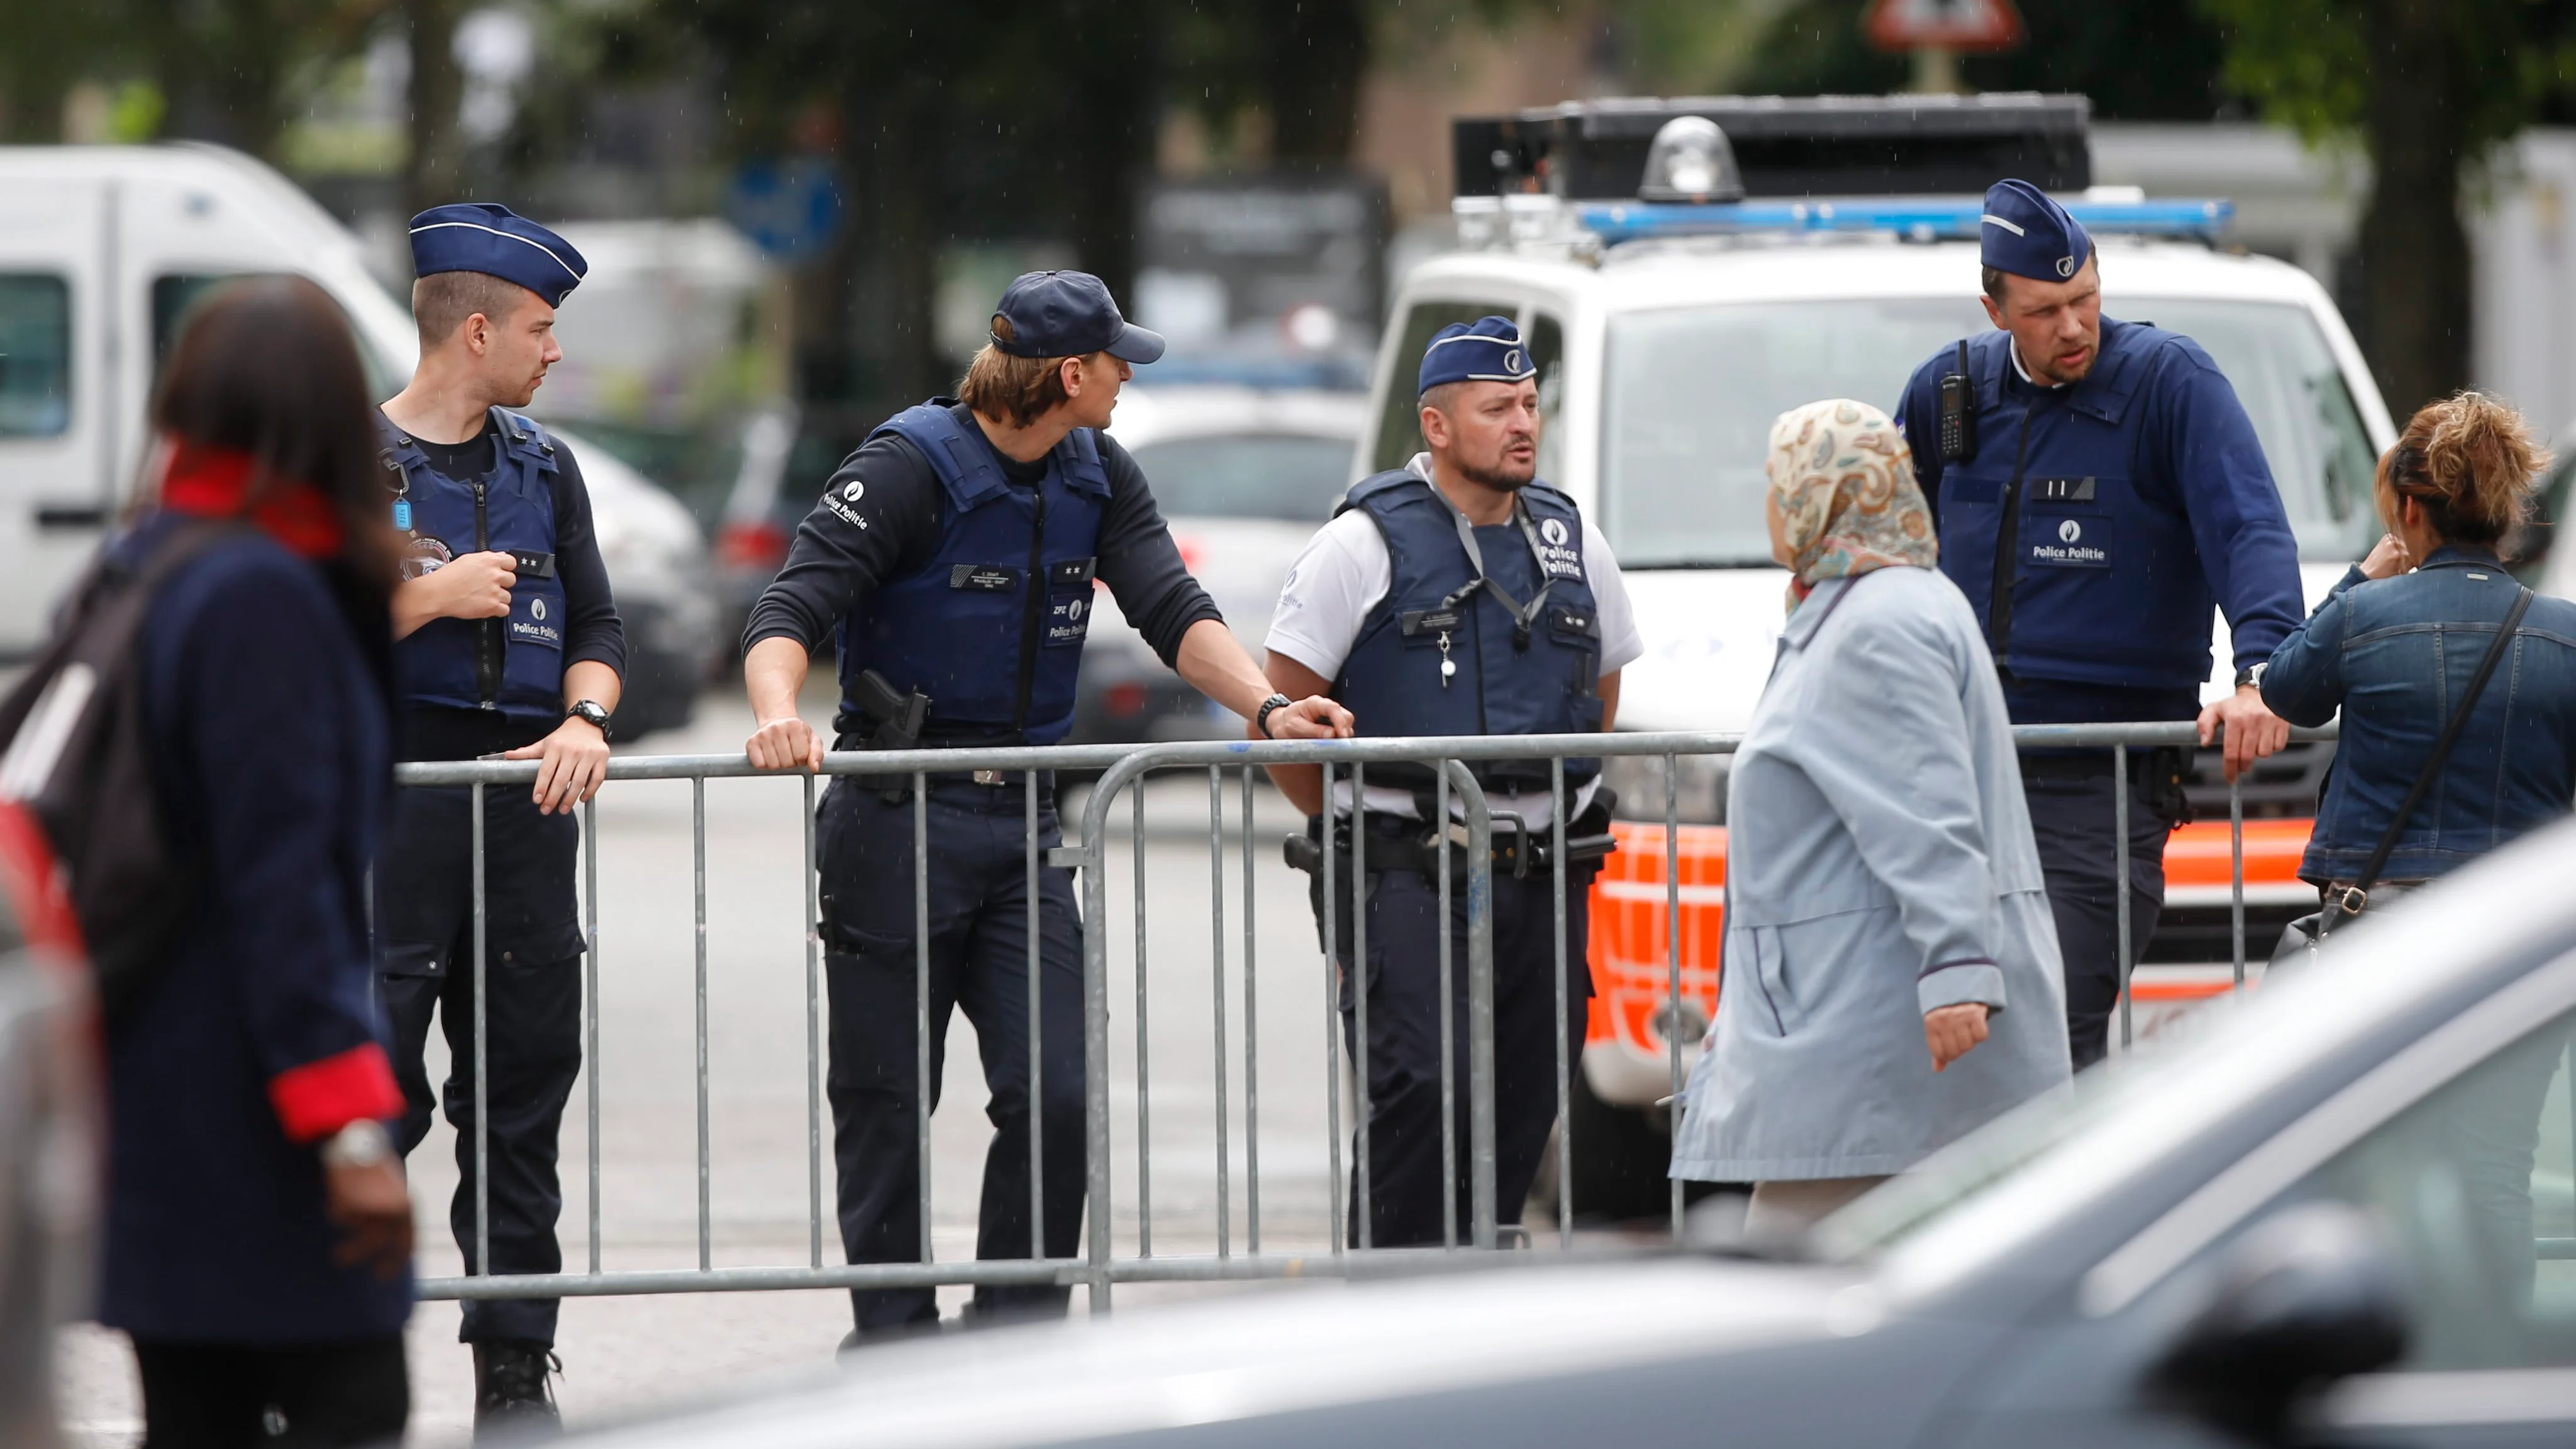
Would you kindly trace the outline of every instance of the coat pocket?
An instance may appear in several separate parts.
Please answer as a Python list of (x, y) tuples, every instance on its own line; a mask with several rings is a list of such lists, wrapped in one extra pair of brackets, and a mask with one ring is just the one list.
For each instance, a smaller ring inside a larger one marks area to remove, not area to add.
[(1803, 1024), (1804, 1016), (1794, 992), (1785, 955), (1782, 929), (1775, 926), (1756, 926), (1745, 932), (1742, 942), (1751, 963), (1755, 987), (1761, 999), (1761, 1016), (1756, 1025), (1767, 1025), (1773, 1034), (1785, 1038)]

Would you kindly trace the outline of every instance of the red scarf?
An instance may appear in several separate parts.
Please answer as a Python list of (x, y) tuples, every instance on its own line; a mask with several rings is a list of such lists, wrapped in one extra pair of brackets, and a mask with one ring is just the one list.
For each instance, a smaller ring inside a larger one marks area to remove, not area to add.
[(338, 556), (347, 540), (344, 524), (329, 499), (308, 482), (283, 481), (273, 485), (255, 505), (247, 502), (252, 479), (260, 470), (256, 459), (244, 452), (175, 439), (161, 489), (162, 506), (175, 512), (203, 517), (248, 518), (289, 550), (305, 558), (318, 560)]

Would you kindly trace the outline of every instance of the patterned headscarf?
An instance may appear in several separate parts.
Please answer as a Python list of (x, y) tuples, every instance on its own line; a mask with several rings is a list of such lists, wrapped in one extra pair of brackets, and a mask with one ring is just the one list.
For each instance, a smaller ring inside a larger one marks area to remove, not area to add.
[(1766, 470), (1793, 560), (1792, 608), (1816, 583), (1893, 566), (1935, 567), (1938, 535), (1916, 480), (1907, 441), (1894, 422), (1877, 408), (1845, 398), (1807, 404), (1781, 415), (1772, 426)]

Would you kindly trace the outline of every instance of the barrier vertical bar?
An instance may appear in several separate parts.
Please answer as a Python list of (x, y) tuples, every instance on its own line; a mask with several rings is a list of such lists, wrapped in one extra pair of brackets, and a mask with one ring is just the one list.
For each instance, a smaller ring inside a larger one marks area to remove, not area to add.
[(1149, 1005), (1147, 951), (1145, 775), (1140, 772), (1131, 784), (1133, 874), (1136, 977), (1136, 1034), (1139, 1212), (1139, 1257), (1151, 1258), (1151, 1173), (1148, 1009)]
[(912, 775), (914, 892), (916, 938), (916, 1149), (918, 1261), (932, 1262), (932, 1159), (930, 1126), (933, 1046), (930, 1028), (930, 933), (927, 876), (927, 773), (918, 770)]
[(489, 1275), (489, 1176), (487, 988), (488, 966), (488, 908), (486, 886), (485, 786), (477, 782), (471, 789), (471, 877), (473, 934), (473, 1004), (475, 1135), (475, 1252), (473, 1275)]
[(596, 794), (584, 802), (583, 848), (586, 880), (585, 897), (586, 922), (585, 983), (583, 999), (584, 1063), (586, 1086), (588, 1209), (588, 1271), (595, 1275), (601, 1271), (600, 1138), (600, 1094), (598, 1043), (597, 968), (599, 929)]
[(1321, 766), (1323, 855), (1320, 870), (1321, 918), (1326, 999), (1324, 1016), (1325, 1046), (1324, 1060), (1327, 1091), (1328, 1221), (1334, 1258), (1344, 1253), (1345, 1211), (1340, 1125), (1341, 1049), (1337, 953), (1336, 847), (1332, 825), (1333, 764), (1328, 761)]
[(1458, 1245), (1456, 1214), (1455, 1054), (1456, 1044), (1453, 998), (1453, 937), (1451, 918), (1449, 781), (1444, 761), (1434, 761), (1436, 780), (1436, 819), (1429, 823), (1436, 840), (1439, 1031), (1443, 1245), (1453, 1251)]
[(810, 1264), (822, 1267), (822, 1201), (820, 1105), (820, 947), (815, 776), (808, 772), (803, 778), (804, 900), (806, 948), (806, 1006), (807, 1048), (809, 1207)]
[[(1678, 1144), (1684, 1111), (1681, 1098), (1684, 1082), (1681, 1060), (1681, 1008), (1678, 822), (1678, 756), (1669, 752), (1663, 756), (1666, 793), (1665, 860), (1668, 997), (1666, 1027), (1669, 1066), (1668, 1141)], [(1669, 1228), (1677, 1240), (1683, 1231), (1684, 1192), (1680, 1179), (1672, 1179), (1669, 1188)]]
[(1247, 1249), (1256, 1257), (1260, 1251), (1260, 1211), (1258, 1143), (1258, 1058), (1254, 842), (1253, 820), (1255, 803), (1254, 768), (1248, 765), (1241, 771), (1241, 851), (1243, 871), (1243, 972), (1245, 1048)]
[(711, 1178), (708, 1089), (708, 944), (704, 776), (692, 777), (695, 953), (695, 1029), (697, 1220), (699, 1269), (711, 1268)]
[(2244, 883), (2243, 805), (2241, 781), (2230, 781), (2229, 786), (2231, 841), (2231, 914), (2233, 950), (2233, 985), (2240, 992), (2245, 983), (2247, 952)]
[(2125, 1050), (2132, 1044), (2131, 976), (2131, 892), (2129, 768), (2128, 746), (2122, 744), (2113, 746), (2115, 773), (2115, 896), (2117, 904), (2117, 955), (2121, 1044)]
[(1223, 909), (1223, 857), (1221, 841), (1222, 785), (1221, 767), (1211, 765), (1208, 770), (1211, 889), (1213, 1036), (1218, 1257), (1230, 1257), (1231, 1237), (1229, 1127), (1230, 1109), (1227, 1076), (1228, 1050), (1225, 1005), (1225, 951)]
[(1363, 1252), (1373, 1246), (1373, 1202), (1371, 1124), (1373, 1100), (1370, 1078), (1369, 994), (1371, 985), (1367, 951), (1369, 890), (1367, 885), (1365, 764), (1354, 762), (1352, 772), (1353, 897), (1352, 914), (1354, 949), (1350, 964), (1355, 1008), (1355, 1203), (1353, 1208), (1358, 1246)]
[[(1444, 778), (1454, 772), (1468, 820), (1467, 867), (1470, 1208), (1472, 1246), (1489, 1252), (1498, 1245), (1498, 1225), (1495, 1099), (1492, 845), (1489, 809), (1471, 770), (1460, 761), (1444, 763)], [(1521, 824), (1520, 848), (1529, 846), (1525, 819)]]
[(1038, 783), (1041, 770), (1024, 769), (1024, 886), (1026, 895), (1028, 1048), (1027, 1096), (1031, 1225), (1030, 1259), (1047, 1257), (1044, 1233), (1043, 1139), (1046, 1116), (1042, 1084), (1043, 975), (1040, 942), (1040, 889), (1038, 833)]
[(1560, 1248), (1572, 1248), (1572, 1181), (1573, 1146), (1571, 1140), (1568, 957), (1566, 942), (1568, 926), (1567, 813), (1563, 757), (1551, 759), (1552, 857), (1552, 914), (1554, 977), (1553, 983), (1557, 1141), (1557, 1202)]

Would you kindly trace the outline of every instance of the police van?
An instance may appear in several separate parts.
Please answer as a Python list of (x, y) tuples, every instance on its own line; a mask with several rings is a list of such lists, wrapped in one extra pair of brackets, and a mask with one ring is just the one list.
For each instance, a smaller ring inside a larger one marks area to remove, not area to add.
[[(2226, 246), (2227, 202), (2148, 200), (2134, 190), (2092, 186), (2081, 96), (1593, 100), (1454, 125), (1461, 250), (1421, 264), (1400, 284), (1354, 476), (1401, 466), (1419, 447), (1413, 368), (1438, 328), (1492, 313), (1516, 317), (1538, 369), (1544, 428), (1537, 474), (1571, 494), (1604, 532), (1624, 571), (1647, 653), (1624, 671), (1617, 727), (1636, 730), (1742, 730), (1770, 673), (1789, 578), (1771, 561), (1763, 507), (1768, 426), (1783, 410), (1844, 395), (1893, 409), (1912, 370), (1945, 344), (1992, 328), (1979, 303), (1978, 198), (1994, 179), (2022, 175), (2058, 196), (2096, 238), (2106, 314), (2194, 337), (2225, 371), (2257, 429), (2296, 535), (2311, 604), (2376, 540), (2371, 477), (2395, 430), (2364, 361), (2328, 294), (2305, 271)], [(1574, 1124), (1577, 1206), (1661, 1204), (1664, 1143), (1653, 1104), (1670, 1092), (1669, 1040), (1680, 1037), (1687, 1067), (1714, 1009), (1725, 856), (1725, 760), (1682, 758), (1677, 791), (1684, 998), (1677, 1022), (1666, 1003), (1663, 761), (1607, 760), (1622, 844), (1593, 890), (1591, 951), (1595, 991)], [(2167, 847), (2168, 903), (2132, 998), (2145, 1014), (2224, 988), (2232, 979), (2230, 824), (2212, 753), (2192, 786), (2197, 816)], [(2316, 897), (2295, 875), (2330, 747), (2300, 745), (2266, 762), (2244, 781), (2248, 932), (2255, 958)], [(2233, 669), (2221, 619), (2207, 695), (2230, 693)]]
[[(207, 144), (0, 148), (0, 663), (25, 660), (42, 640), (55, 602), (132, 499), (151, 444), (144, 417), (155, 374), (193, 300), (232, 276), (291, 273), (311, 279), (340, 305), (356, 336), (373, 397), (390, 397), (407, 382), (419, 352), (410, 311), (368, 272), (362, 241), (284, 176), (244, 154)], [(716, 619), (702, 534), (681, 503), (603, 450), (573, 439), (593, 501), (595, 528), (628, 631), (630, 686), (619, 716), (621, 738), (686, 721), (715, 644)]]

